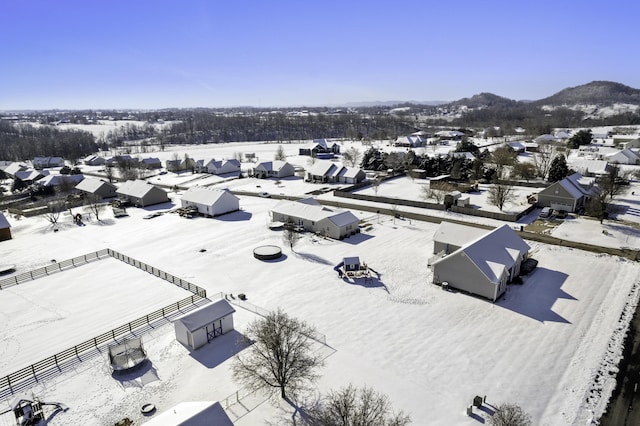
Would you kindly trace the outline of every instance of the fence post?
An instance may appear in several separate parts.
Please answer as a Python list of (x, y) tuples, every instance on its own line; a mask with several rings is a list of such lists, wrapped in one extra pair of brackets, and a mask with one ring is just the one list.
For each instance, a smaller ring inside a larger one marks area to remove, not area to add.
[(93, 338), (94, 342), (94, 344), (96, 348), (98, 347), (97, 340), (94, 336), (94, 340)]
[(34, 377), (35, 380), (38, 381), (37, 378), (35, 368), (33, 364), (31, 366), (32, 373)]
[(57, 367), (59, 367), (58, 365), (57, 354), (54, 354), (54, 360)]

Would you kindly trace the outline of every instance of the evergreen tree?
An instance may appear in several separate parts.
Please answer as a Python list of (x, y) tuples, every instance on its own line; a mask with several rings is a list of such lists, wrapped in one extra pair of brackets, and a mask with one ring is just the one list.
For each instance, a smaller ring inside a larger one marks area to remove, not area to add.
[(592, 133), (590, 129), (588, 130), (581, 130), (575, 133), (570, 139), (568, 143), (568, 147), (572, 149), (577, 149), (581, 146), (590, 144), (592, 140)]
[(569, 169), (566, 160), (565, 156), (563, 154), (559, 154), (552, 160), (549, 171), (548, 180), (550, 182), (557, 182), (563, 179), (569, 175)]

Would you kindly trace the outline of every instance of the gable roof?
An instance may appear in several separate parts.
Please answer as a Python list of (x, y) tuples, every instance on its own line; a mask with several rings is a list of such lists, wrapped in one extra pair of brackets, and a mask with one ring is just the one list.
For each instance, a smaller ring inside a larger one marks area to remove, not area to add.
[(4, 214), (1, 211), (0, 213), (0, 229), (4, 229), (12, 227), (11, 226), (8, 221)]
[(149, 182), (142, 180), (131, 180), (123, 182), (119, 187), (116, 193), (134, 197), (141, 198), (148, 193), (153, 190), (157, 189), (166, 192), (166, 191), (156, 187)]
[(188, 189), (183, 195), (181, 199), (193, 203), (212, 206), (222, 197), (229, 196), (233, 197), (239, 200), (240, 199), (227, 190), (212, 188), (195, 186)]
[(105, 181), (100, 179), (86, 178), (77, 184), (75, 188), (83, 191), (91, 193), (95, 193), (99, 189), (104, 186), (109, 187), (116, 191), (117, 187), (111, 183)]
[(174, 320), (180, 322), (191, 332), (195, 331), (216, 320), (229, 315), (235, 312), (235, 309), (230, 305), (228, 301), (224, 299), (219, 300), (202, 306)]
[(316, 200), (310, 199), (298, 201), (294, 201), (284, 200), (275, 205), (272, 211), (285, 215), (305, 219), (314, 222), (318, 222), (322, 220), (327, 219), (338, 226), (342, 226), (353, 223), (359, 222), (359, 220), (354, 214), (347, 210), (333, 210), (320, 204)]
[(520, 253), (525, 253), (530, 250), (530, 246), (512, 230), (509, 226), (505, 224), (466, 244), (449, 255), (435, 261), (433, 265), (447, 260), (458, 254), (462, 253), (492, 282), (496, 283), (500, 282), (504, 272), (514, 264)]
[(145, 425), (152, 426), (233, 426), (233, 423), (228, 416), (219, 402), (201, 401), (182, 402), (159, 414), (152, 419), (145, 423)]
[(434, 241), (453, 245), (457, 247), (461, 247), (467, 243), (472, 241), (484, 235), (488, 232), (487, 230), (471, 226), (454, 223), (452, 222), (442, 221), (434, 234)]
[(336, 164), (330, 161), (316, 161), (313, 165), (308, 172), (310, 175), (317, 176), (330, 176), (337, 172), (338, 168)]
[(278, 171), (282, 170), (282, 168), (289, 164), (288, 162), (280, 160), (275, 160), (273, 161), (268, 161), (259, 163), (256, 167), (266, 171)]
[(80, 174), (70, 175), (63, 175), (58, 174), (54, 175), (48, 175), (37, 181), (38, 185), (43, 186), (57, 186), (68, 183), (73, 184), (74, 186), (84, 179), (84, 175)]

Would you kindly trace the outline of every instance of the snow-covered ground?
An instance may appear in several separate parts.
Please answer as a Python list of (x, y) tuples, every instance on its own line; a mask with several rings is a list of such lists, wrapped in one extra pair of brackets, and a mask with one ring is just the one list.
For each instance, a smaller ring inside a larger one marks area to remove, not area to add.
[[(0, 243), (0, 258), (16, 265), (17, 273), (108, 247), (162, 269), (206, 289), (208, 293), (246, 294), (250, 302), (268, 310), (279, 308), (314, 325), (326, 338), (328, 347), (317, 347), (328, 355), (316, 392), (325, 392), (351, 383), (370, 386), (389, 395), (395, 408), (410, 413), (415, 424), (475, 425), (479, 419), (465, 416), (465, 409), (475, 395), (486, 395), (488, 403), (516, 402), (532, 415), (535, 424), (580, 424), (604, 406), (598, 395), (611, 390), (625, 325), (619, 322), (622, 309), (635, 306), (639, 265), (624, 259), (532, 243), (532, 256), (539, 261), (538, 269), (524, 280), (523, 286), (510, 286), (506, 298), (495, 304), (458, 293), (446, 292), (430, 284), (430, 273), (426, 265), (432, 251), (432, 237), (437, 225), (354, 212), (371, 226), (369, 231), (339, 242), (306, 235), (291, 252), (283, 243), (281, 232), (267, 229), (268, 211), (277, 201), (258, 197), (241, 197), (241, 211), (215, 219), (185, 219), (169, 213), (149, 220), (142, 219), (148, 210), (129, 208), (129, 217), (116, 219), (105, 213), (104, 223), (90, 222), (79, 228), (66, 215), (58, 233), (42, 218), (11, 219), (13, 239)], [(153, 367), (143, 384), (137, 380), (121, 381), (111, 376), (104, 353), (37, 384), (29, 391), (46, 401), (60, 401), (71, 408), (51, 418), (50, 425), (105, 425), (128, 417), (142, 424), (141, 404), (153, 402), (161, 413), (181, 401), (226, 399), (241, 387), (232, 381), (229, 368), (233, 354), (238, 351), (237, 337), (256, 315), (237, 306), (236, 331), (191, 354), (175, 341), (170, 323), (142, 336)], [(143, 296), (117, 306), (109, 302), (119, 293), (126, 300), (133, 293), (152, 294), (161, 306), (181, 298), (186, 292), (122, 264), (110, 265), (115, 260), (102, 260), (1, 292), (0, 303), (10, 297), (17, 311), (28, 311), (31, 338), (22, 341), (19, 321), (5, 322), (3, 342), (21, 341), (18, 351), (29, 354), (36, 351), (44, 358), (56, 352), (49, 342), (44, 350), (40, 338), (55, 340), (55, 348), (70, 347), (86, 339), (86, 334), (100, 334), (105, 327), (141, 316), (140, 310), (155, 310)], [(346, 256), (358, 256), (382, 275), (378, 281), (350, 283), (340, 280), (332, 268)], [(286, 413), (287, 405), (277, 408), (259, 398), (251, 412), (239, 412), (237, 403), (228, 409), (238, 425), (264, 424)], [(263, 263), (253, 257), (253, 248), (267, 243), (283, 246), (283, 260)], [(589, 220), (571, 219), (558, 226), (589, 226), (598, 238), (606, 237)], [(93, 293), (82, 290), (87, 286), (110, 286), (119, 279), (124, 287)], [(92, 311), (92, 306), (99, 324), (84, 315)], [(38, 310), (28, 306), (36, 296)], [(475, 411), (478, 416), (486, 418), (487, 412)], [(0, 411), (8, 405), (8, 400), (0, 403)], [(63, 284), (69, 291), (56, 291)], [(153, 208), (167, 210), (170, 204)]]
[[(268, 230), (268, 211), (278, 200), (241, 196), (241, 211), (214, 219), (184, 219), (170, 213), (148, 220), (142, 218), (150, 211), (166, 211), (179, 204), (180, 191), (170, 193), (174, 202), (145, 209), (128, 209), (130, 216), (116, 219), (106, 212), (101, 223), (91, 221), (79, 228), (65, 212), (56, 233), (42, 217), (18, 219), (9, 214), (13, 239), (0, 243), (0, 264), (16, 264), (16, 274), (105, 248), (112, 248), (205, 288), (208, 293), (247, 294), (250, 302), (268, 310), (279, 308), (314, 325), (326, 338), (328, 346), (316, 345), (327, 358), (316, 393), (350, 384), (369, 385), (389, 395), (395, 408), (410, 413), (415, 424), (474, 425), (489, 414), (476, 410), (477, 418), (466, 417), (465, 409), (475, 395), (486, 395), (488, 403), (516, 402), (532, 415), (535, 424), (582, 424), (603, 410), (619, 357), (626, 324), (638, 300), (638, 264), (615, 257), (532, 243), (532, 256), (539, 261), (538, 269), (524, 280), (523, 286), (510, 286), (506, 298), (495, 304), (433, 286), (426, 263), (432, 254), (432, 237), (437, 225), (354, 211), (369, 226), (366, 232), (339, 242), (306, 235), (291, 252), (283, 242), (281, 232)], [(110, 258), (0, 291), (0, 317), (5, 325), (0, 332), (0, 376), (190, 295), (186, 291)], [(229, 367), (241, 332), (257, 315), (237, 306), (236, 330), (191, 354), (174, 339), (172, 324), (161, 325), (142, 335), (153, 367), (140, 378), (120, 381), (111, 376), (105, 352), (37, 383), (29, 392), (46, 401), (60, 401), (71, 408), (51, 418), (50, 425), (104, 425), (128, 417), (140, 424), (146, 419), (138, 412), (143, 403), (153, 402), (161, 413), (181, 401), (214, 400), (230, 403), (241, 385), (232, 382)], [(610, 247), (640, 248), (640, 197), (635, 182), (626, 194), (619, 196), (617, 220), (599, 222), (581, 217), (547, 220), (551, 236)], [(171, 173), (150, 178), (166, 187), (208, 185), (242, 191), (299, 196), (340, 186), (308, 184), (299, 177), (278, 180), (237, 179)], [(235, 143), (173, 147), (139, 156), (210, 158), (223, 159), (251, 153), (260, 161), (272, 160), (278, 143)], [(288, 404), (276, 407), (255, 396), (243, 398), (250, 412), (235, 403), (227, 409), (238, 425), (262, 424), (292, 413)], [(339, 279), (332, 268), (346, 256), (358, 256), (382, 275), (378, 281), (349, 283)], [(419, 199), (424, 180), (399, 178), (381, 183), (377, 195)], [(398, 210), (497, 226), (502, 223), (491, 219), (399, 206)], [(284, 256), (279, 262), (260, 262), (253, 257), (253, 248), (267, 243), (283, 246)], [(308, 157), (298, 156), (299, 143), (284, 143), (288, 161), (297, 166), (308, 167)], [(505, 211), (518, 211), (532, 188), (519, 188), (516, 202), (505, 207)], [(471, 204), (490, 210), (485, 191), (471, 195)], [(536, 209), (513, 226), (525, 226), (537, 220)], [(356, 202), (337, 198), (328, 191), (317, 198)], [(363, 153), (367, 146), (347, 141), (342, 147), (357, 146)], [(0, 400), (0, 412), (11, 402)], [(389, 143), (380, 142), (379, 147), (390, 151)], [(244, 171), (256, 162), (244, 162)]]

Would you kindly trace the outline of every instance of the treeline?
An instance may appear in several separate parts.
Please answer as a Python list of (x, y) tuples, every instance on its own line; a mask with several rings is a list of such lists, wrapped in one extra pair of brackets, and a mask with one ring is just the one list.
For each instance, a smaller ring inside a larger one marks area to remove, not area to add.
[(84, 131), (70, 130), (62, 130), (49, 126), (34, 126), (27, 124), (15, 124), (0, 120), (0, 160), (19, 161), (30, 159), (39, 156), (49, 157), (57, 156), (74, 161), (97, 151), (98, 147), (92, 134)]
[(224, 116), (202, 111), (195, 111), (171, 126), (169, 130), (162, 137), (164, 143), (208, 143), (246, 141), (285, 141), (321, 138), (380, 139), (394, 138), (415, 131), (414, 127), (404, 119), (389, 115), (333, 114), (313, 114), (296, 116), (280, 113), (261, 114), (257, 115)]

